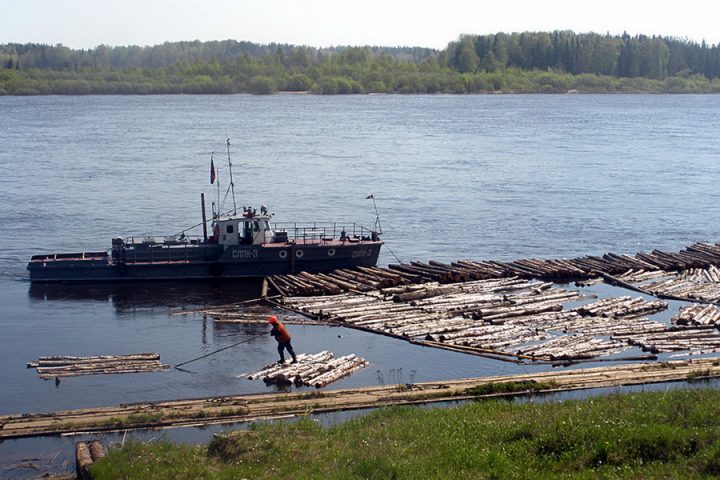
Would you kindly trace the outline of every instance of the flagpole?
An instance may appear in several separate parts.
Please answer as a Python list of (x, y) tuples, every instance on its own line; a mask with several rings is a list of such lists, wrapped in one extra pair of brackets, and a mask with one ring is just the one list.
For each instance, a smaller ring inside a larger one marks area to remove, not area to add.
[(233, 206), (234, 207), (233, 211), (233, 215), (237, 215), (237, 211), (235, 195), (234, 190), (234, 185), (232, 173), (232, 165), (230, 157), (230, 140), (231, 139), (227, 138), (227, 152), (229, 169), (230, 181), (230, 186), (232, 194)]
[(372, 199), (376, 215), (376, 219), (375, 223), (377, 226), (379, 231), (377, 233), (381, 235), (382, 235), (382, 227), (381, 227), (379, 215), (375, 199), (374, 194), (370, 194), (367, 198), (368, 199)]

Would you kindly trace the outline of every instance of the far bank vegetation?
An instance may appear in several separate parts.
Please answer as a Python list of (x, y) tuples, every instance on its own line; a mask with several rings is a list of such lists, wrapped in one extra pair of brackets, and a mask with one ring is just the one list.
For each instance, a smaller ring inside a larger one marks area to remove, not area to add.
[(123, 46), (75, 50), (62, 45), (20, 44), (0, 44), (0, 95), (85, 94), (202, 94), (300, 92), (335, 94), (395, 93), (401, 94), (466, 93), (716, 93), (720, 92), (720, 46), (667, 37), (636, 35), (616, 36), (566, 31), (462, 35), (443, 50), (414, 47), (344, 47), (318, 48), (280, 44), (261, 45), (237, 40), (176, 42), (147, 47)]

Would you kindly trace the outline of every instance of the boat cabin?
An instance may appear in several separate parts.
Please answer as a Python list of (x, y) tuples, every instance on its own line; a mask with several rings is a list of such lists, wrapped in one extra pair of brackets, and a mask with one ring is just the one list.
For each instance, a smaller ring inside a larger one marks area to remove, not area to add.
[(213, 221), (213, 236), (210, 241), (225, 246), (248, 245), (257, 245), (273, 242), (275, 234), (270, 225), (270, 216), (266, 214), (258, 214), (254, 212), (245, 211), (242, 215), (232, 216), (225, 216), (217, 218)]

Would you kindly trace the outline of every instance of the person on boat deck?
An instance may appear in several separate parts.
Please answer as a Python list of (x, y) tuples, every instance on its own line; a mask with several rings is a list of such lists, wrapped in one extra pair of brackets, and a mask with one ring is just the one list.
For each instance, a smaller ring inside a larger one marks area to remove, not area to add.
[(289, 352), (293, 359), (291, 363), (297, 363), (297, 358), (291, 343), (291, 337), (284, 325), (274, 316), (270, 316), (268, 321), (273, 326), (270, 335), (275, 337), (275, 338), (278, 343), (278, 352), (280, 356), (280, 361), (277, 363), (285, 363), (284, 353), (285, 348)]

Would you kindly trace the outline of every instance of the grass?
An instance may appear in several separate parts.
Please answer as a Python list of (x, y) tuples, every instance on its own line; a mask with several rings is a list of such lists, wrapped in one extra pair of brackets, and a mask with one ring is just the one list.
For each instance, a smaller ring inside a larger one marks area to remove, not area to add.
[(491, 383), (483, 384), (472, 387), (465, 390), (466, 394), (482, 396), (482, 395), (507, 394), (522, 392), (558, 389), (558, 385), (554, 382), (539, 382), (532, 380), (524, 380), (522, 381), (515, 381)]
[(316, 479), (518, 478), (708, 478), (720, 475), (720, 391), (708, 389), (645, 393), (617, 394), (590, 399), (535, 404), (494, 401), (473, 402), (452, 408), (433, 408), (395, 407), (377, 410), (368, 415), (326, 429), (306, 417), (295, 423), (278, 422), (253, 426), (250, 432), (217, 436), (209, 445), (192, 447), (163, 442), (149, 443), (131, 442), (121, 449), (116, 449), (92, 468), (95, 479), (166, 478), (188, 479), (273, 478)]

